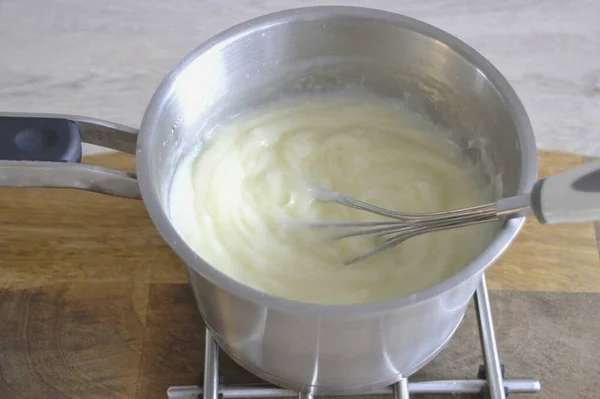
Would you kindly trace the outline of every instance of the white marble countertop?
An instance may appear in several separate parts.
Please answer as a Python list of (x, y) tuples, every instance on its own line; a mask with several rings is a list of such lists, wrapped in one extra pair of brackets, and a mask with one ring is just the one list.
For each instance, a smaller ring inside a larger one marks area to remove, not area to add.
[(162, 78), (180, 58), (207, 38), (236, 23), (266, 13), (282, 9), (317, 4), (338, 4), (357, 5), (390, 10), (421, 19), (453, 34), (470, 44), (495, 64), (514, 86), (526, 106), (534, 127), (539, 148), (574, 152), (600, 157), (600, 0), (537, 0), (453, 1), (449, 0), (413, 1), (385, 0), (342, 1), (261, 0), (174, 0), (0, 0), (0, 111), (32, 111), (70, 113), (97, 117), (134, 126), (138, 125), (147, 102)]

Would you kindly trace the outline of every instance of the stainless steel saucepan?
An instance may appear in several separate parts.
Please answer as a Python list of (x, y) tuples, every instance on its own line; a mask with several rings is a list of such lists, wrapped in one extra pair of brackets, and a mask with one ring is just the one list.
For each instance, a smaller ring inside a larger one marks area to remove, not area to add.
[[(523, 106), (506, 80), (488, 61), (466, 44), (438, 29), (413, 19), (387, 12), (353, 7), (313, 7), (279, 12), (242, 23), (210, 39), (187, 55), (165, 78), (149, 103), (138, 130), (88, 118), (60, 115), (2, 114), (0, 127), (0, 186), (67, 187), (132, 198), (141, 198), (162, 237), (186, 263), (190, 282), (202, 316), (222, 348), (244, 367), (267, 380), (289, 388), (321, 394), (336, 394), (362, 391), (396, 382), (421, 368), (443, 348), (459, 324), (484, 270), (507, 248), (520, 229), (524, 219), (511, 220), (497, 227), (497, 235), (477, 258), (445, 281), (415, 294), (377, 303), (342, 306), (326, 306), (294, 302), (259, 292), (227, 277), (196, 254), (179, 236), (169, 220), (167, 195), (173, 172), (183, 154), (214, 124), (246, 109), (298, 94), (361, 90), (400, 100), (456, 133), (455, 142), (482, 167), (482, 177), (495, 186), (498, 198), (530, 191), (536, 178), (536, 149), (531, 127)], [(137, 175), (80, 164), (82, 141), (136, 155)]]

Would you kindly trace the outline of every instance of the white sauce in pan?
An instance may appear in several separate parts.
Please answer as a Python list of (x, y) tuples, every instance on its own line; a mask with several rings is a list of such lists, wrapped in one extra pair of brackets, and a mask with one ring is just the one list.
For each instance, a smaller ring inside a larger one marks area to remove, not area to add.
[(479, 186), (476, 166), (469, 166), (458, 148), (447, 139), (448, 135), (431, 122), (395, 103), (339, 96), (288, 101), (246, 113), (217, 127), (203, 144), (200, 152), (192, 152), (181, 163), (175, 173), (170, 195), (170, 218), (182, 237), (202, 258), (227, 275), (249, 286), (274, 295), (298, 301), (325, 304), (351, 304), (387, 300), (424, 289), (450, 276), (474, 258), (488, 245), (495, 231), (493, 225), (482, 225), (429, 234), (411, 239), (391, 250), (385, 251), (356, 264), (344, 265), (346, 261), (375, 247), (373, 238), (363, 237), (334, 241), (328, 239), (331, 232), (290, 228), (290, 222), (377, 220), (374, 215), (317, 200), (310, 194), (310, 184), (337, 191), (388, 209), (410, 212), (432, 212), (486, 203), (493, 199), (492, 191)]

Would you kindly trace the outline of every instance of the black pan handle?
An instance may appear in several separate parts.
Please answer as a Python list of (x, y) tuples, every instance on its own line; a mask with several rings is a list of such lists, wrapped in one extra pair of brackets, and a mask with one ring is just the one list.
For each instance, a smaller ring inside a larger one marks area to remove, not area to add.
[(88, 143), (131, 154), (135, 154), (137, 131), (128, 127), (100, 120), (76, 116), (44, 114), (16, 114), (0, 113), (0, 187), (48, 187), (73, 188), (129, 198), (141, 198), (135, 174), (80, 163), (82, 156), (82, 143)]
[(39, 161), (80, 163), (82, 155), (82, 141), (77, 124), (71, 120), (65, 119), (41, 117), (37, 118), (0, 116), (0, 159), (8, 161)]

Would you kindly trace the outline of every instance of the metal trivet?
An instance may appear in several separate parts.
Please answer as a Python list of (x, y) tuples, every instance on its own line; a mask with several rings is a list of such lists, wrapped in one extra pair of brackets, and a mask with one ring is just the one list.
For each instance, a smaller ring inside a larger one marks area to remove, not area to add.
[[(488, 291), (484, 275), (482, 279), (475, 293), (474, 298), (484, 363), (480, 368), (476, 379), (427, 381), (410, 382), (405, 378), (391, 386), (371, 392), (352, 395), (393, 395), (393, 399), (410, 399), (411, 394), (480, 394), (483, 398), (498, 399), (505, 399), (509, 393), (537, 393), (540, 389), (540, 384), (538, 380), (528, 378), (504, 379), (504, 367), (500, 363), (493, 325)], [(253, 398), (284, 398), (313, 399), (314, 395), (309, 393), (300, 393), (266, 384), (254, 385), (219, 385), (218, 362), (219, 349), (216, 343), (212, 338), (212, 334), (207, 328), (205, 342), (205, 359), (203, 387), (197, 386), (188, 386), (170, 387), (167, 392), (168, 399), (230, 399)]]

